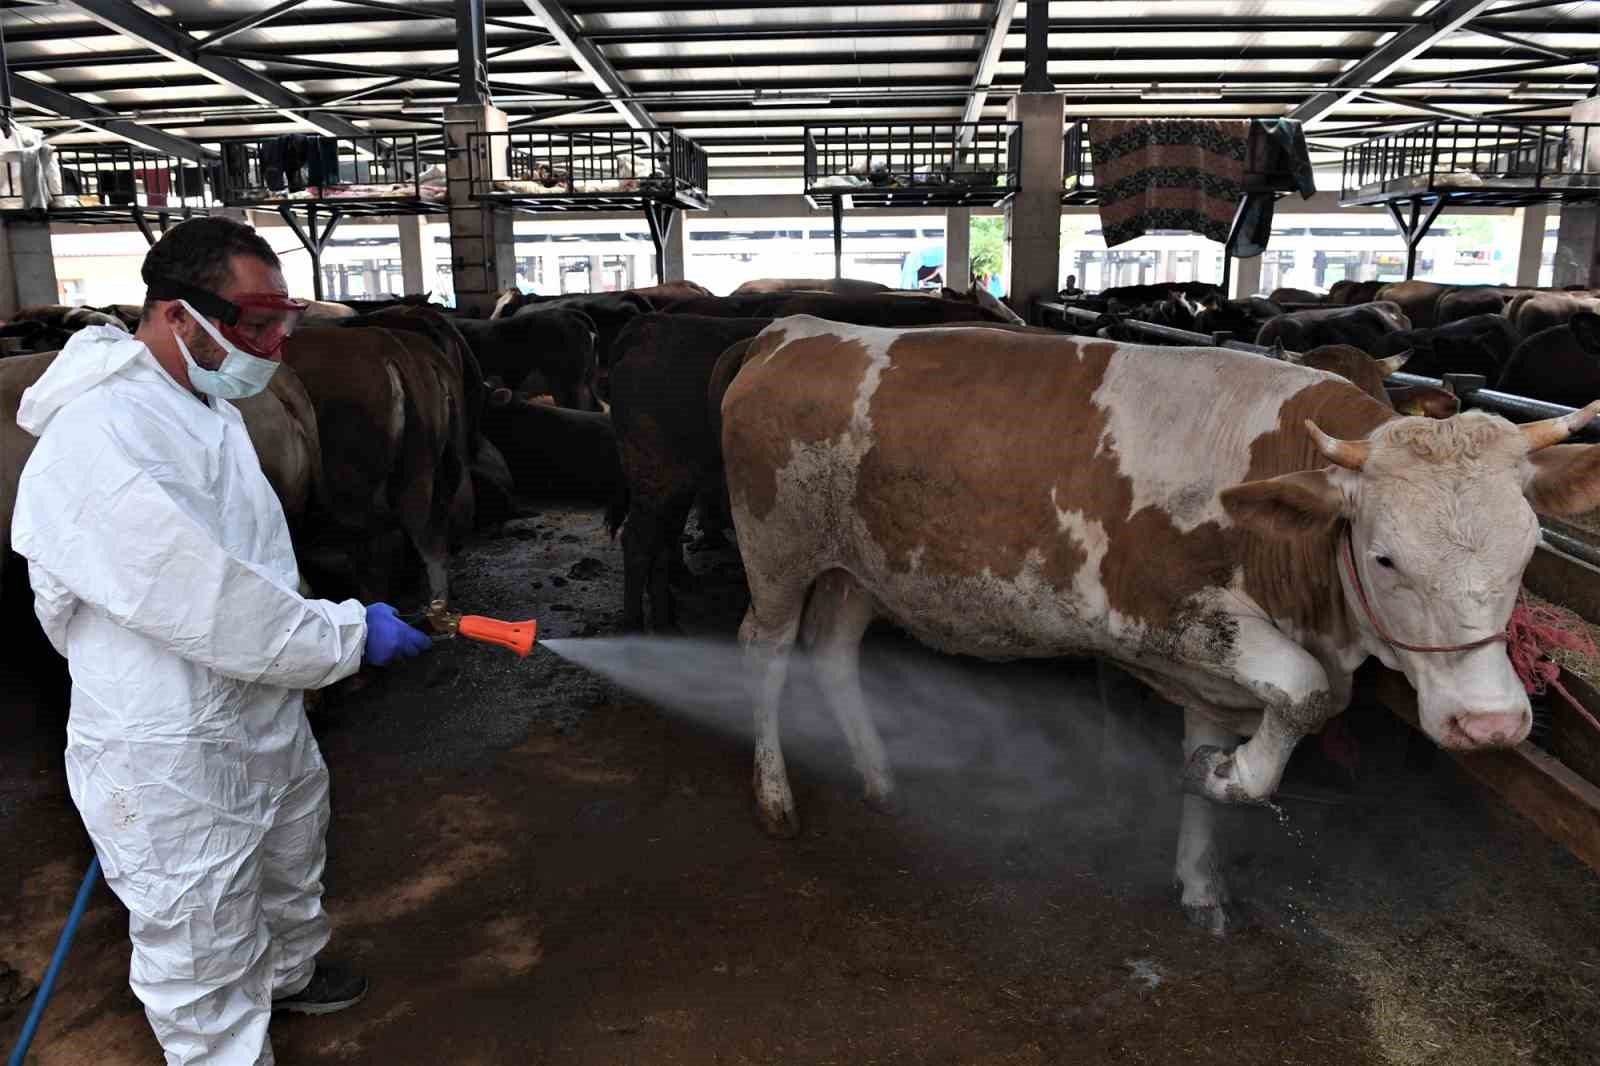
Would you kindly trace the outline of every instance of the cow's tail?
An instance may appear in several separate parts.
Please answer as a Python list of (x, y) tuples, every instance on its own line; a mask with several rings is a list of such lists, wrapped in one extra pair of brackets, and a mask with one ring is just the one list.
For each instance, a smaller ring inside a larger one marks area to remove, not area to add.
[(631, 502), (629, 488), (624, 480), (617, 488), (607, 505), (605, 515), (605, 524), (609, 536), (615, 540), (629, 511)]

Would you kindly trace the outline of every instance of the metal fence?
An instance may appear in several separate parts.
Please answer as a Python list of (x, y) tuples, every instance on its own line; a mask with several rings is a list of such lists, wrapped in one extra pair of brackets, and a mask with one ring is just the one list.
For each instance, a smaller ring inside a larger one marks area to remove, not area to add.
[(1446, 121), (1440, 120), (1377, 136), (1345, 149), (1342, 166), (1342, 199), (1351, 200), (1375, 193), (1446, 191), (1469, 198), (1474, 194), (1550, 192), (1600, 193), (1600, 124), (1549, 122)]
[(1020, 182), (1020, 123), (1005, 121), (806, 125), (804, 132), (804, 176), (807, 192), (934, 187), (1016, 190)]

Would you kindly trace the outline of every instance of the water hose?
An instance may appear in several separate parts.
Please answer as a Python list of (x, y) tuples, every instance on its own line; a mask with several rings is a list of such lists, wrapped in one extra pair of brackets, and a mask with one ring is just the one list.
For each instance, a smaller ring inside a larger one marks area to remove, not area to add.
[(100, 874), (100, 863), (97, 855), (87, 870), (44, 977), (34, 995), (34, 1000), (17, 1042), (7, 1062), (7, 1066), (22, 1066), (82, 916), (86, 909), (90, 895)]

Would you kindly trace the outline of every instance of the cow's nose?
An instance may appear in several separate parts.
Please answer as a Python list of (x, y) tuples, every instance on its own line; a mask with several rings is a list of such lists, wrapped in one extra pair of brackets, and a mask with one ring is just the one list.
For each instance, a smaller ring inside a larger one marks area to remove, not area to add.
[(1472, 712), (1459, 714), (1452, 720), (1456, 730), (1476, 746), (1513, 746), (1525, 739), (1531, 726), (1531, 713), (1527, 711), (1509, 712)]

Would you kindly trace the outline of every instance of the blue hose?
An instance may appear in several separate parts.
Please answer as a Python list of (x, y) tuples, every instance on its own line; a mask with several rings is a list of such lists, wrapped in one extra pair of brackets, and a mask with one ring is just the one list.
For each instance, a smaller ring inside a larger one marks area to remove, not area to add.
[(16, 1045), (7, 1061), (7, 1066), (21, 1066), (33, 1039), (54, 985), (100, 872), (100, 863), (96, 855), (87, 871), (44, 977), (34, 996), (32, 1005)]

